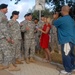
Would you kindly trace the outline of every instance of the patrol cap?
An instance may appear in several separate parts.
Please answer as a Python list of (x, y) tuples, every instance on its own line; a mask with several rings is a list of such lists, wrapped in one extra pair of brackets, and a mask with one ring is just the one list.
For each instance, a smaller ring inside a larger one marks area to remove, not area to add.
[(7, 8), (8, 5), (6, 4), (1, 4), (0, 6), (0, 10), (1, 9)]
[(27, 13), (27, 16), (33, 15), (31, 13)]
[(18, 15), (19, 13), (19, 11), (14, 11), (13, 10), (12, 15)]

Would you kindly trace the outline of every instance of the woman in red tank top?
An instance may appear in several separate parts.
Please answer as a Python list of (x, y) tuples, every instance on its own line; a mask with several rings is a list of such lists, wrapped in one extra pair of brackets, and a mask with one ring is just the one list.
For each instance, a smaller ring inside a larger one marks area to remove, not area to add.
[(44, 50), (45, 54), (45, 60), (50, 61), (51, 60), (49, 47), (49, 39), (50, 41), (49, 37), (50, 39), (49, 34), (51, 27), (50, 22), (50, 18), (46, 17), (45, 16), (44, 22), (46, 23), (44, 24), (42, 29), (38, 28), (38, 30), (42, 32), (40, 39), (40, 45), (43, 50)]

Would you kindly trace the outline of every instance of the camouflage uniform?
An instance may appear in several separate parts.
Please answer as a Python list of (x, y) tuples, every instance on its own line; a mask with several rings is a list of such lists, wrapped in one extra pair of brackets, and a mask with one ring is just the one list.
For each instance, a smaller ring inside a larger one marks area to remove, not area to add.
[(0, 62), (1, 60), (0, 64), (1, 63), (6, 66), (11, 63), (12, 59), (11, 49), (12, 50), (10, 47), (10, 43), (8, 43), (8, 41), (6, 39), (10, 38), (9, 33), (9, 29), (8, 31), (7, 25), (8, 21), (6, 15), (4, 13), (0, 12), (0, 51), (1, 55), (0, 56)]
[[(40, 42), (39, 37), (39, 31), (36, 31), (35, 34), (35, 43), (36, 47), (35, 45), (36, 52), (41, 49), (40, 48), (39, 40)], [(38, 25), (39, 24), (35, 24), (36, 28)]]
[(58, 43), (57, 38), (57, 30), (54, 25), (53, 27), (52, 25), (51, 34), (51, 49), (59, 52), (61, 47), (60, 46)]
[(25, 27), (28, 22), (29, 21), (25, 20), (20, 23), (21, 27), (21, 32), (25, 32)]
[[(34, 56), (35, 50), (35, 36), (34, 35), (35, 25), (32, 21), (28, 21), (27, 20), (26, 25), (23, 25), (22, 30), (23, 31), (25, 32), (24, 39), (25, 39), (24, 43), (25, 49), (25, 58), (32, 57)], [(31, 28), (28, 30), (26, 30), (26, 26), (27, 27)], [(30, 55), (29, 52), (29, 48), (30, 50)]]
[(14, 56), (14, 58), (20, 58), (21, 56), (21, 50), (20, 52), (21, 44), (21, 34), (20, 27), (18, 22), (11, 19), (9, 22), (8, 26), (9, 24), (9, 26), (11, 38), (13, 39), (14, 43), (13, 45), (12, 43), (13, 52), (12, 52)]
[[(44, 21), (39, 21), (38, 23), (38, 27), (42, 29), (44, 24), (45, 24)], [(40, 38), (41, 32), (39, 31), (38, 33)]]
[[(36, 46), (40, 48), (38, 49), (41, 50), (40, 46), (40, 38), (41, 32), (39, 30), (37, 33), (38, 37), (37, 40), (38, 42), (37, 43), (38, 46)], [(44, 21), (39, 21), (38, 23), (38, 27), (42, 29), (44, 24), (45, 24)], [(39, 40), (39, 41), (38, 41), (38, 40)]]
[[(23, 54), (25, 55), (24, 53), (25, 53), (25, 46), (24, 46), (24, 41), (25, 41), (24, 35), (25, 35), (25, 29), (24, 28), (26, 28), (24, 27), (26, 25), (27, 20), (24, 20), (20, 23), (21, 35), (22, 36), (22, 41), (21, 41), (21, 50), (23, 51), (21, 52), (22, 54), (21, 55), (23, 56)], [(24, 28), (23, 28), (24, 27)]]
[(39, 21), (38, 24), (41, 29), (45, 23), (43, 22), (45, 21)]

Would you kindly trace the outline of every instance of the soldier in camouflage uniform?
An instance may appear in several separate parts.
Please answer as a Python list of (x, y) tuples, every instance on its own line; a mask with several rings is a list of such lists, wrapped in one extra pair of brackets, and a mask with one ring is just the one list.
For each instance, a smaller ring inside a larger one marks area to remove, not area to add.
[[(16, 58), (16, 62), (17, 64), (21, 64), (22, 63), (20, 59), (21, 57), (21, 50), (20, 52), (21, 46), (21, 33), (19, 24), (17, 20), (19, 15), (19, 12), (17, 11), (13, 11), (12, 14), (11, 19), (8, 24), (9, 26), (10, 31), (11, 39), (13, 39), (13, 45), (12, 46), (13, 50), (12, 54), (14, 55), (14, 62), (15, 60)], [(14, 63), (14, 64), (15, 64), (15, 63)]]
[[(52, 52), (50, 53), (53, 53), (55, 51), (59, 53), (61, 53), (60, 51), (61, 49), (61, 47), (58, 43), (57, 34), (57, 30), (54, 25), (53, 27), (52, 25), (51, 34), (51, 46)], [(55, 12), (53, 16), (57, 17), (57, 18), (61, 16), (59, 12)]]
[[(36, 28), (35, 37), (35, 46), (36, 44), (35, 48), (35, 52), (39, 54), (40, 47), (39, 40), (39, 30), (38, 32)], [(38, 26), (38, 21), (40, 21), (36, 18), (35, 17), (34, 22), (37, 29)]]
[(12, 50), (10, 46), (11, 40), (9, 34), (9, 32), (7, 26), (8, 21), (6, 15), (5, 15), (7, 12), (7, 6), (9, 6), (5, 4), (1, 4), (0, 7), (0, 54), (1, 52), (0, 57), (0, 70), (2, 68), (3, 69), (8, 68), (11, 63), (12, 63), (12, 59), (13, 59), (11, 55), (12, 55), (12, 51), (11, 53)]
[[(24, 43), (25, 47), (25, 55), (26, 63), (29, 64), (30, 62), (34, 62), (34, 59), (33, 59), (35, 51), (35, 38), (34, 34), (35, 26), (34, 22), (32, 21), (32, 17), (31, 13), (29, 13), (27, 14), (28, 18), (28, 21), (27, 21), (25, 26), (24, 24), (22, 28), (24, 29), (22, 29), (25, 33), (24, 37), (25, 39)], [(29, 54), (29, 50), (30, 48), (30, 52)], [(30, 59), (29, 60), (29, 58), (30, 58)]]
[(53, 27), (52, 25), (51, 34), (51, 46), (52, 52), (50, 53), (54, 53), (55, 51), (58, 52), (59, 50), (59, 45), (57, 39), (57, 30), (54, 25)]
[(44, 24), (44, 15), (41, 15), (41, 20), (38, 22), (39, 28), (42, 28)]
[[(26, 25), (28, 18), (27, 14), (24, 15), (24, 19), (20, 24), (21, 34), (22, 38), (21, 45), (21, 51), (22, 49), (21, 54), (24, 60), (25, 52), (25, 48), (24, 44), (25, 38), (24, 39), (25, 31), (24, 27), (25, 28), (24, 26)], [(23, 57), (23, 55), (24, 55), (24, 56)]]
[[(41, 19), (38, 23), (38, 27), (42, 29), (42, 28), (45, 23), (44, 22), (44, 17), (45, 19), (44, 15), (41, 15)], [(40, 40), (40, 37), (41, 33), (42, 32), (38, 31), (39, 39)], [(42, 50), (40, 46), (39, 47), (41, 53), (42, 51)], [(39, 41), (39, 42), (40, 42), (41, 41)]]

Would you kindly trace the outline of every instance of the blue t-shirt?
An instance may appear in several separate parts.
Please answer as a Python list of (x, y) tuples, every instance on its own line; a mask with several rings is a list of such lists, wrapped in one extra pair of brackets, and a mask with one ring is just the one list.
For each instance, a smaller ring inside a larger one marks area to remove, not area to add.
[(54, 21), (53, 20), (53, 25), (57, 28), (57, 32), (59, 44), (64, 44), (70, 42), (74, 44), (75, 44), (75, 21), (68, 15), (61, 17)]

